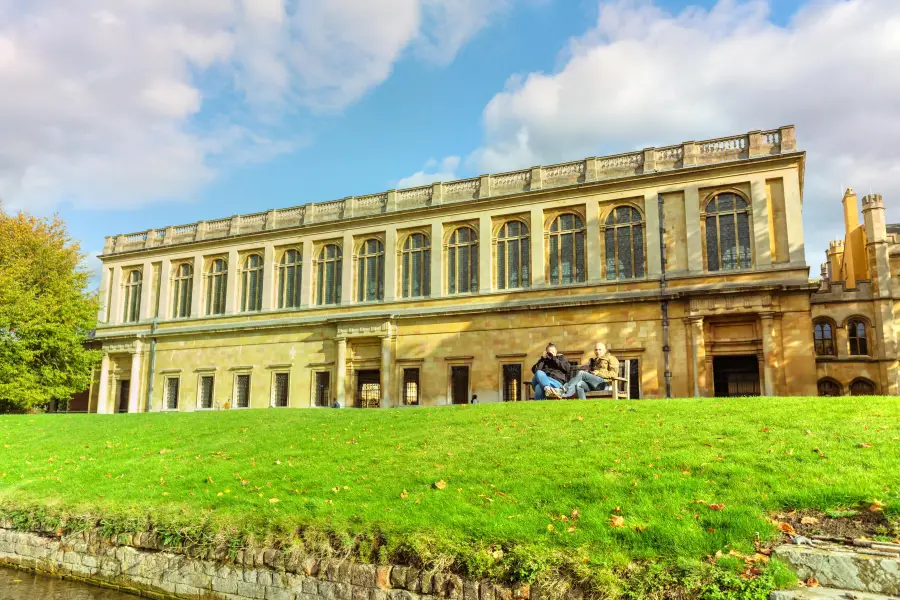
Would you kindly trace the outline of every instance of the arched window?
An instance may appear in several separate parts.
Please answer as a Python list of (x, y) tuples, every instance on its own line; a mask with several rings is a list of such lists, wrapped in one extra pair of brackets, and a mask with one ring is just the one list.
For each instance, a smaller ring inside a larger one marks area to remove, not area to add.
[(241, 274), (241, 312), (261, 310), (262, 304), (263, 280), (263, 260), (261, 256), (257, 254), (252, 254), (246, 258), (244, 264)]
[(857, 378), (851, 382), (849, 387), (851, 396), (857, 396), (876, 395), (876, 388), (873, 382), (864, 378)]
[(357, 277), (357, 302), (381, 301), (384, 297), (384, 286), (385, 252), (384, 245), (379, 239), (370, 239), (363, 242), (358, 256)]
[(606, 276), (607, 280), (630, 279), (644, 276), (645, 263), (644, 246), (644, 233), (641, 214), (638, 210), (630, 206), (619, 206), (612, 211), (606, 221), (605, 241), (606, 261)]
[(137, 322), (140, 317), (140, 309), (142, 289), (142, 271), (135, 269), (128, 273), (124, 286), (124, 309), (123, 322)]
[(474, 292), (478, 292), (478, 242), (477, 235), (474, 230), (468, 227), (460, 227), (451, 234), (448, 246), (447, 262), (448, 274), (448, 293), (452, 294)]
[(549, 243), (550, 265), (550, 285), (567, 284), (585, 281), (585, 230), (583, 220), (575, 214), (567, 213), (559, 216), (552, 222), (550, 229)]
[(747, 202), (741, 197), (732, 193), (716, 194), (707, 204), (705, 213), (707, 262), (709, 271), (747, 269), (751, 267), (752, 257), (750, 241), (750, 217)]
[(226, 302), (227, 274), (227, 264), (223, 258), (213, 260), (207, 273), (206, 298), (206, 315), (217, 315), (224, 314)]
[(814, 328), (814, 344), (816, 354), (822, 356), (835, 356), (834, 331), (833, 324), (827, 320), (815, 321)]
[(847, 324), (848, 337), (849, 343), (849, 351), (850, 355), (859, 356), (868, 356), (867, 337), (866, 323), (860, 319), (851, 319)]
[(402, 248), (401, 257), (402, 297), (407, 298), (430, 296), (430, 242), (428, 237), (421, 233), (413, 233), (407, 237)]
[(300, 306), (300, 300), (301, 296), (300, 292), (302, 271), (301, 256), (300, 252), (294, 249), (290, 249), (284, 252), (279, 265), (278, 288), (278, 308), (295, 308)]
[(530, 240), (528, 227), (525, 223), (518, 221), (508, 221), (502, 225), (498, 234), (497, 247), (497, 289), (513, 289), (530, 287)]
[(327, 244), (320, 250), (317, 260), (317, 285), (316, 304), (321, 305), (328, 305), (339, 304), (341, 300), (342, 260), (342, 249), (335, 244)]
[(172, 318), (185, 318), (190, 316), (192, 298), (193, 276), (193, 267), (188, 263), (182, 263), (176, 270), (173, 280), (173, 293)]
[(817, 384), (819, 396), (828, 397), (839, 396), (843, 396), (841, 385), (836, 381), (830, 378), (824, 378), (819, 380)]

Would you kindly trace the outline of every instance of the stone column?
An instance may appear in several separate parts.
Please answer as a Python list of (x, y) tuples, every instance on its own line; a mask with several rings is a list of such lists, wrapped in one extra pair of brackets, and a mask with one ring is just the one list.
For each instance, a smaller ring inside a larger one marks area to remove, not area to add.
[(431, 266), (430, 297), (435, 298), (443, 296), (443, 271), (442, 267), (443, 263), (443, 229), (441, 221), (432, 221), (431, 226)]
[(139, 411), (138, 405), (139, 393), (141, 385), (141, 344), (140, 340), (136, 340), (135, 345), (135, 350), (131, 356), (131, 364), (129, 388), (128, 407), (128, 413), (134, 413)]
[(538, 206), (531, 207), (530, 224), (530, 238), (531, 246), (530, 250), (531, 268), (531, 288), (543, 287), (546, 283), (545, 264), (544, 216), (542, 208)]
[(380, 376), (381, 382), (381, 408), (387, 408), (391, 407), (392, 374), (393, 363), (391, 354), (392, 346), (392, 341), (389, 334), (381, 339), (382, 353)]
[(355, 264), (354, 253), (354, 245), (352, 233), (348, 232), (344, 232), (342, 244), (342, 264), (341, 295), (340, 304), (345, 305), (352, 304), (355, 299), (353, 284), (353, 276)]
[(706, 266), (703, 260), (703, 256), (700, 221), (701, 217), (699, 191), (695, 185), (684, 189), (686, 230), (687, 234), (688, 267), (689, 273), (701, 273), (706, 270)]
[(479, 270), (478, 275), (479, 293), (491, 293), (493, 286), (493, 264), (492, 257), (493, 249), (492, 226), (492, 218), (488, 215), (483, 215), (479, 218), (478, 251)]
[(600, 214), (599, 203), (595, 200), (588, 200), (585, 213), (586, 221), (586, 241), (585, 245), (586, 253), (587, 281), (594, 284), (601, 282), (603, 278), (600, 246), (601, 242), (600, 237)]
[(109, 310), (108, 301), (111, 282), (111, 270), (104, 265), (102, 269), (101, 278), (101, 283), (99, 291), (100, 309), (99, 307), (97, 319), (99, 323), (104, 323), (108, 322), (109, 316)]
[(790, 261), (792, 265), (801, 266), (806, 266), (804, 236), (802, 221), (802, 208), (801, 191), (798, 171), (793, 169), (784, 176), (783, 180), (785, 207), (785, 218), (787, 226), (787, 233)]
[(661, 274), (661, 253), (659, 229), (660, 229), (659, 217), (658, 194), (655, 192), (647, 192), (644, 198), (644, 212), (646, 225), (644, 235), (646, 243), (646, 272), (649, 277), (659, 277)]
[(706, 352), (703, 322), (703, 316), (697, 316), (693, 317), (688, 317), (689, 329), (689, 335), (691, 340), (692, 360), (693, 390), (694, 397), (702, 397), (705, 395), (706, 381), (705, 373), (706, 369)]
[(312, 283), (315, 266), (313, 256), (313, 243), (305, 240), (302, 244), (301, 289), (301, 295), (300, 302), (302, 307), (308, 307), (313, 305), (313, 288)]
[(275, 269), (275, 256), (274, 245), (271, 243), (266, 243), (264, 249), (263, 282), (262, 305), (262, 310), (266, 311), (274, 309), (274, 295), (275, 283), (274, 279)]
[(762, 391), (764, 396), (771, 397), (775, 395), (775, 377), (777, 362), (777, 353), (774, 329), (774, 312), (765, 312), (760, 314), (760, 321), (762, 333), (763, 360), (762, 363)]
[(346, 407), (345, 397), (346, 387), (345, 381), (346, 379), (346, 363), (347, 341), (344, 337), (336, 338), (337, 347), (336, 366), (336, 399), (342, 408)]
[(111, 280), (112, 290), (110, 300), (110, 304), (108, 308), (108, 316), (107, 323), (112, 324), (121, 324), (123, 317), (123, 307), (121, 306), (122, 284), (122, 267), (117, 265), (113, 267), (112, 274), (112, 282)]
[(396, 300), (398, 287), (397, 282), (398, 277), (397, 260), (397, 231), (395, 226), (388, 226), (385, 231), (385, 258), (384, 267), (385, 271), (384, 276), (384, 300), (388, 302)]
[(240, 268), (237, 249), (230, 249), (228, 253), (227, 265), (226, 286), (225, 314), (233, 314), (237, 312), (236, 305), (236, 301), (238, 297), (238, 275)]
[(98, 387), (97, 414), (106, 414), (108, 411), (108, 391), (109, 375), (110, 359), (108, 354), (104, 351), (102, 358), (100, 376)]
[(751, 202), (754, 264), (758, 268), (769, 268), (772, 263), (772, 250), (770, 224), (766, 185), (765, 178), (758, 177), (751, 180)]

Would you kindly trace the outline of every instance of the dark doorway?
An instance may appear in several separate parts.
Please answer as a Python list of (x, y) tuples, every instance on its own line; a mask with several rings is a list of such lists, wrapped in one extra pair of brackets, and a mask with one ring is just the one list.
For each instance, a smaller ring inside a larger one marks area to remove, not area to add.
[(119, 390), (117, 412), (122, 413), (127, 413), (128, 411), (130, 388), (130, 380), (121, 380), (119, 383)]
[(748, 355), (744, 356), (718, 356), (713, 358), (714, 384), (715, 397), (760, 396), (759, 362), (755, 355)]
[(381, 395), (380, 370), (363, 370), (357, 372), (357, 383), (356, 406), (360, 408), (376, 408), (380, 407), (381, 401)]
[(453, 404), (465, 404), (469, 403), (469, 366), (453, 366), (451, 369), (451, 400)]

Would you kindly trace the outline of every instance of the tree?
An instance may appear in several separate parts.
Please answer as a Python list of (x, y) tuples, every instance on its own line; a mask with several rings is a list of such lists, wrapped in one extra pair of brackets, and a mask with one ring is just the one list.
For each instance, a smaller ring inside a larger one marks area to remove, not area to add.
[(64, 223), (60, 218), (42, 219), (25, 214), (9, 215), (0, 207), (0, 411), (19, 410), (47, 404), (53, 400), (67, 399), (88, 387), (94, 365), (100, 360), (99, 352), (87, 349), (86, 343), (95, 324), (99, 305), (96, 294), (88, 291), (90, 273), (85, 269), (79, 245), (69, 237)]

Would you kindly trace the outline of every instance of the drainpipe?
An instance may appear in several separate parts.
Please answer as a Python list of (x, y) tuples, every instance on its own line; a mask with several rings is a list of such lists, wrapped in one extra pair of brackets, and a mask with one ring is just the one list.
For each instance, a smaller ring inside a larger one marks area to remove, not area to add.
[(666, 292), (667, 283), (666, 280), (666, 254), (663, 199), (662, 195), (658, 194), (657, 199), (659, 219), (660, 254), (661, 264), (660, 287), (661, 308), (663, 333), (664, 373), (665, 381), (666, 399), (671, 398), (671, 381), (672, 375), (670, 367), (669, 326), (668, 303)]
[[(155, 359), (156, 345), (157, 341), (156, 337), (151, 337), (150, 349), (149, 378), (147, 392), (147, 412), (151, 411), (152, 404), (151, 404), (153, 393), (154, 376), (155, 368)], [(158, 318), (154, 318), (151, 325), (151, 336), (156, 331), (158, 324)]]

